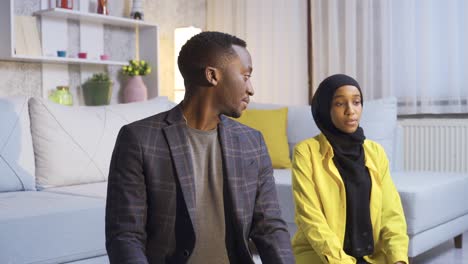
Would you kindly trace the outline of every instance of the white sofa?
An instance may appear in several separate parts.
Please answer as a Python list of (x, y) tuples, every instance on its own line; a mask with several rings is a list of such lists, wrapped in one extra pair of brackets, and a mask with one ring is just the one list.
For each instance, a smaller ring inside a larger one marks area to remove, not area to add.
[[(461, 234), (468, 230), (468, 203), (464, 202), (468, 200), (468, 175), (464, 174), (425, 171), (413, 172), (402, 170), (403, 146), (401, 127), (397, 125), (397, 110), (395, 97), (370, 101), (365, 101), (361, 124), (367, 138), (375, 140), (383, 146), (391, 163), (391, 175), (400, 194), (407, 222), (410, 241), (408, 254), (410, 259), (448, 240), (457, 237), (456, 244), (461, 247)], [(295, 145), (306, 138), (312, 137), (319, 133), (312, 116), (310, 106), (288, 106), (288, 121), (287, 130), (290, 153)], [(294, 206), (291, 188), (291, 171), (287, 169), (275, 169), (274, 174), (283, 217), (287, 222), (291, 234), (295, 234), (296, 228), (294, 221)], [(252, 103), (249, 107), (259, 109), (273, 109), (285, 106)]]
[[(19, 263), (57, 263), (74, 262), (81, 264), (107, 263), (104, 239), (104, 214), (107, 173), (112, 150), (119, 128), (126, 123), (172, 108), (175, 104), (161, 97), (140, 103), (94, 107), (65, 107), (36, 98), (29, 100), (25, 97), (0, 98), (0, 263), (12, 264)], [(464, 203), (468, 197), (468, 179), (466, 175), (430, 172), (401, 172), (401, 139), (396, 121), (396, 99), (365, 101), (362, 123), (367, 136), (383, 145), (391, 161), (392, 175), (401, 196), (407, 220), (410, 239), (409, 257), (413, 257), (468, 230), (468, 204)], [(288, 114), (288, 138), (290, 149), (298, 142), (319, 132), (313, 121), (309, 106), (290, 106)], [(291, 170), (274, 170), (281, 208), (291, 233), (295, 233), (294, 210), (291, 189)], [(251, 108), (276, 108), (280, 106), (251, 103)]]
[(106, 185), (109, 163), (117, 134), (122, 125), (171, 108), (176, 105), (163, 96), (140, 103), (92, 107), (70, 107), (58, 105), (41, 99), (34, 98), (29, 100), (25, 97), (0, 98), (0, 264), (45, 263), (62, 263), (79, 261), (75, 263), (108, 263), (105, 247), (104, 224)]

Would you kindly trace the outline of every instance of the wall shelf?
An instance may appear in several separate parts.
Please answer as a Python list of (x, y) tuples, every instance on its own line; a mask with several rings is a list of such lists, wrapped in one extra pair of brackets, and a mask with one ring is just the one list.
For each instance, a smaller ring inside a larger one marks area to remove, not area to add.
[(94, 65), (114, 65), (121, 66), (128, 65), (128, 62), (117, 61), (107, 60), (94, 60), (90, 59), (70, 58), (53, 57), (39, 56), (16, 55), (14, 55), (10, 58), (5, 59), (7, 60), (27, 62), (52, 63), (65, 64), (79, 64), (83, 65), (87, 64)]
[(67, 19), (71, 19), (90, 22), (95, 23), (99, 23), (116, 26), (127, 27), (131, 28), (137, 25), (141, 28), (150, 27), (156, 27), (156, 25), (144, 22), (145, 21), (131, 19), (99, 14), (83, 12), (79, 11), (60, 8), (52, 8), (34, 12), (34, 15), (39, 16), (56, 18)]

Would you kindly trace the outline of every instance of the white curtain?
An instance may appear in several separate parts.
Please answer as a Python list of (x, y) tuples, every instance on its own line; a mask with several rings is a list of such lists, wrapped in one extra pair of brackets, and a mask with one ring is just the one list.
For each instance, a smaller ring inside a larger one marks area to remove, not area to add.
[(468, 55), (464, 48), (467, 44), (468, 26), (466, 15), (468, 10), (468, 2), (463, 0), (450, 0), (446, 1), (432, 0), (419, 1), (415, 0), (311, 0), (313, 52), (313, 87), (317, 87), (321, 80), (334, 73), (346, 73), (354, 77), (360, 82), (365, 98), (371, 99), (390, 96), (397, 96), (399, 114), (442, 113), (467, 113), (468, 88), (464, 87), (468, 79), (468, 70), (466, 63)]
[(207, 0), (207, 29), (221, 31), (235, 35), (245, 40), (252, 57), (254, 71), (251, 79), (255, 93), (252, 101), (267, 103), (295, 105), (303, 105), (308, 103), (307, 42), (307, 2), (303, 0), (257, 0), (253, 1), (243, 0)]

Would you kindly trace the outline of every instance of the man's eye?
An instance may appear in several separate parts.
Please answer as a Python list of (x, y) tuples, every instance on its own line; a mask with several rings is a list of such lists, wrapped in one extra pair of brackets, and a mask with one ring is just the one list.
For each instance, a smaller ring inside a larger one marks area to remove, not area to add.
[(251, 75), (247, 74), (245, 76), (244, 74), (244, 79), (247, 80), (251, 78)]

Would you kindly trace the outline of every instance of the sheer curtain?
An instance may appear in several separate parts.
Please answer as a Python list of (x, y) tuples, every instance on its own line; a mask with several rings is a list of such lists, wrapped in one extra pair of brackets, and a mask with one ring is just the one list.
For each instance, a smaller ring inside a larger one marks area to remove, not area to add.
[(465, 86), (468, 74), (466, 64), (468, 55), (464, 48), (467, 44), (468, 28), (467, 20), (468, 2), (461, 0), (451, 0), (447, 1), (429, 0), (421, 1), (409, 0), (311, 0), (312, 26), (312, 50), (313, 78), (312, 82), (314, 89), (326, 76), (336, 73), (346, 73), (356, 78), (361, 84), (365, 98), (371, 99), (389, 96), (397, 96), (400, 114), (440, 113), (468, 113), (467, 101), (468, 90)]
[(303, 0), (257, 0), (253, 1), (243, 0), (207, 0), (207, 29), (221, 31), (233, 34), (245, 39), (252, 57), (254, 71), (251, 79), (255, 93), (253, 100), (257, 102), (294, 105), (303, 105), (308, 103), (308, 97), (307, 36), (307, 2)]

